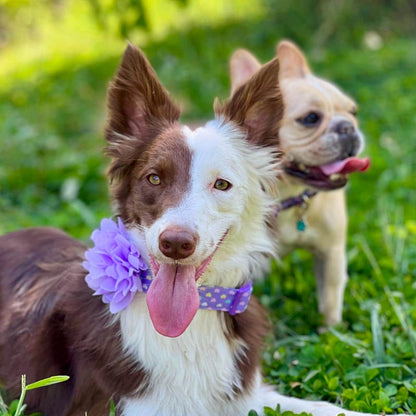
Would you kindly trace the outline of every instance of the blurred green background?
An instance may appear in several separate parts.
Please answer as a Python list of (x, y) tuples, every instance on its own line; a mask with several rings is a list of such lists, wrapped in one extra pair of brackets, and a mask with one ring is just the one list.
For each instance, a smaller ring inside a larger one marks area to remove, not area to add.
[(357, 2), (346, 0), (227, 0), (121, 0), (0, 0), (0, 234), (27, 226), (54, 225), (85, 241), (101, 219), (111, 213), (104, 173), (107, 161), (103, 156), (106, 87), (118, 64), (127, 39), (144, 49), (162, 81), (182, 106), (184, 120), (205, 120), (211, 118), (213, 97), (226, 98), (229, 92), (228, 61), (233, 51), (240, 47), (250, 49), (264, 62), (273, 58), (277, 40), (290, 37), (304, 49), (316, 73), (337, 83), (359, 103), (359, 121), (367, 139), (366, 154), (372, 158), (372, 168), (364, 174), (352, 175), (348, 189), (350, 224), (348, 247), (350, 278), (347, 290), (343, 325), (325, 334), (316, 335), (322, 319), (317, 312), (310, 256), (301, 252), (273, 265), (270, 278), (256, 286), (256, 292), (270, 309), (274, 324), (274, 336), (265, 355), (265, 370), (269, 379), (287, 393), (342, 402), (349, 407), (369, 411), (416, 411), (416, 337), (413, 324), (416, 318), (416, 92), (416, 3), (412, 0), (365, 0)]

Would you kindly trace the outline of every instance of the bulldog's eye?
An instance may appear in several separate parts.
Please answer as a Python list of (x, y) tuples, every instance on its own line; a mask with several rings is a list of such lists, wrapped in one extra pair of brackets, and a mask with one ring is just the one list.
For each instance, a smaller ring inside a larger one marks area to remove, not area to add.
[(214, 188), (221, 191), (226, 191), (230, 189), (231, 189), (232, 185), (231, 183), (223, 179), (217, 179), (214, 185)]
[(151, 184), (156, 186), (161, 184), (161, 180), (159, 176), (155, 174), (149, 174), (147, 178), (148, 180)]
[(321, 116), (317, 113), (315, 112), (311, 112), (304, 117), (297, 119), (298, 122), (306, 127), (313, 127), (317, 125), (320, 121), (321, 120)]
[(353, 108), (350, 112), (354, 117), (357, 116), (358, 110), (357, 108)]

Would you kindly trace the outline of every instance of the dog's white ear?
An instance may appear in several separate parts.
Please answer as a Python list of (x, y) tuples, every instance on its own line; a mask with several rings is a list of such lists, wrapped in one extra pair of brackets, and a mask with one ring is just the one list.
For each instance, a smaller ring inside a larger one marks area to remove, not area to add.
[(231, 121), (240, 127), (247, 131), (247, 140), (254, 144), (262, 146), (278, 145), (278, 133), (283, 113), (283, 103), (279, 86), (279, 62), (277, 58), (274, 59), (260, 68), (249, 80), (239, 87), (236, 90), (231, 97), (222, 104), (217, 99), (214, 104), (214, 108), (216, 115), (223, 118), (227, 121)]
[(158, 135), (161, 131), (177, 121), (180, 115), (180, 110), (171, 100), (167, 91), (160, 83), (156, 74), (142, 51), (133, 45), (128, 44), (117, 73), (109, 87), (108, 94), (108, 122), (106, 130), (106, 138), (108, 142), (107, 152), (113, 159), (109, 172), (110, 177), (120, 174), (129, 167), (143, 146)]
[(249, 79), (256, 72), (261, 68), (261, 65), (254, 55), (253, 55), (248, 51), (243, 49), (239, 49), (234, 52), (230, 60), (229, 64), (231, 83), (231, 94), (233, 94), (237, 88)]
[(291, 77), (295, 77), (300, 78), (305, 76), (311, 73), (308, 63), (305, 56), (296, 44), (288, 40), (283, 40), (277, 45), (276, 52), (277, 56), (280, 61), (280, 79)]

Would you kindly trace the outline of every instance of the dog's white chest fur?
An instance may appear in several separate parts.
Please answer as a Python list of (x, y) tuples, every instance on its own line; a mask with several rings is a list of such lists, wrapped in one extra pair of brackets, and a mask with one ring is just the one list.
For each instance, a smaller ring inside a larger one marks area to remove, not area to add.
[(154, 330), (143, 295), (139, 295), (131, 305), (122, 313), (120, 318), (123, 343), (126, 350), (134, 355), (148, 376), (146, 392), (137, 398), (126, 398), (122, 400), (123, 416), (166, 416), (179, 415), (200, 416), (226, 414), (230, 416), (244, 414), (247, 404), (244, 399), (234, 400), (236, 390), (242, 387), (235, 358), (234, 351), (242, 351), (242, 346), (226, 338), (218, 313), (210, 311), (199, 311), (190, 325), (183, 335), (177, 338), (163, 337)]

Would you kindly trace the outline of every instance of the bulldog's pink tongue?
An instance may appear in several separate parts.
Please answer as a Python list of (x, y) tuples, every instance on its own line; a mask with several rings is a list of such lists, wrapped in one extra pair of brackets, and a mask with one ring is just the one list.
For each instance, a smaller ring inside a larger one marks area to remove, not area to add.
[(199, 296), (196, 284), (196, 268), (193, 266), (189, 266), (169, 264), (161, 264), (158, 272), (147, 293), (146, 299), (151, 319), (156, 330), (162, 335), (170, 337), (176, 337), (182, 334), (191, 322), (199, 307)]
[(322, 172), (326, 175), (329, 176), (335, 173), (347, 174), (358, 171), (366, 171), (370, 164), (369, 158), (361, 158), (351, 157), (346, 159), (325, 165), (319, 167)]

